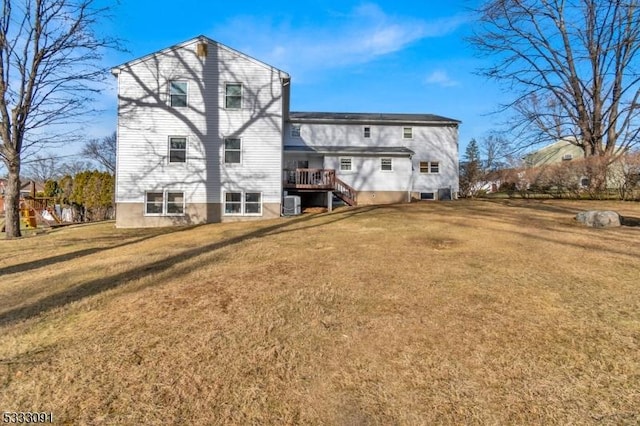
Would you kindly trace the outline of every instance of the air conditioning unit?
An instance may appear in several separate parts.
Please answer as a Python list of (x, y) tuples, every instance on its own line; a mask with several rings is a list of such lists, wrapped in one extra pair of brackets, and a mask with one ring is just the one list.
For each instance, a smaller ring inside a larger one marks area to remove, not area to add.
[(285, 196), (283, 206), (283, 216), (293, 216), (301, 214), (301, 200), (300, 196)]
[(562, 158), (563, 161), (569, 161), (573, 159), (573, 155), (571, 154), (564, 154)]

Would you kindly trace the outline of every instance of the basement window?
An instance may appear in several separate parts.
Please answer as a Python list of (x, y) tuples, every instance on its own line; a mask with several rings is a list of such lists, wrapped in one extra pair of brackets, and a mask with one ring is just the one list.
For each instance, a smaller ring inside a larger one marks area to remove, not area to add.
[(435, 200), (435, 193), (433, 192), (421, 192), (420, 195), (420, 200)]

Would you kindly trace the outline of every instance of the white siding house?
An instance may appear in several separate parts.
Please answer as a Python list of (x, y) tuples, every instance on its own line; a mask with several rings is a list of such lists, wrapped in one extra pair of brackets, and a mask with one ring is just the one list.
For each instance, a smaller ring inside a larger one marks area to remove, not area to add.
[(311, 168), (335, 169), (335, 175), (356, 190), (358, 204), (374, 204), (411, 201), (417, 199), (450, 199), (458, 194), (458, 129), (459, 121), (431, 114), (384, 114), (291, 112), (285, 130), (285, 169), (308, 163)]
[(282, 191), (282, 152), (283, 114), (288, 97), (289, 76), (284, 72), (204, 37), (199, 37), (114, 68), (111, 72), (118, 77), (118, 142), (116, 184), (117, 226), (159, 226), (180, 223), (200, 223), (247, 218), (280, 216)]
[(287, 73), (200, 35), (193, 39), (113, 68), (112, 73), (118, 78), (118, 132), (116, 186), (116, 225), (120, 227), (160, 226), (275, 217), (281, 215), (283, 195), (289, 193), (334, 193), (352, 204), (404, 202), (414, 199), (443, 199), (456, 197), (458, 189), (458, 121), (433, 115), (401, 114), (289, 113), (290, 78)]

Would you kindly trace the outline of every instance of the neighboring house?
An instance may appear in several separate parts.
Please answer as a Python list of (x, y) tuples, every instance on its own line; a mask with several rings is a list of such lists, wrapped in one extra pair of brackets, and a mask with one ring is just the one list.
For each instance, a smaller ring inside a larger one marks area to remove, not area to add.
[[(627, 178), (625, 169), (626, 155), (617, 156), (613, 162), (608, 164), (603, 163), (604, 158), (596, 157), (586, 158), (582, 149), (566, 140), (560, 140), (528, 154), (523, 157), (523, 161), (527, 170), (538, 176), (551, 175), (552, 180), (564, 179), (564, 184), (568, 186), (575, 186), (582, 189), (590, 187), (592, 184), (590, 176), (599, 176), (604, 188), (611, 189), (617, 189), (623, 180)], [(598, 169), (606, 171), (603, 173), (595, 173)]]
[(523, 159), (525, 166), (531, 168), (539, 167), (584, 158), (584, 151), (578, 146), (566, 140), (560, 140), (525, 155)]
[(287, 73), (205, 37), (196, 38), (113, 68), (112, 72), (118, 79), (118, 135), (116, 189), (116, 225), (122, 227), (161, 226), (182, 223), (201, 223), (276, 217), (282, 214), (283, 196), (287, 194), (320, 194), (330, 201), (332, 192), (350, 204), (365, 204), (409, 201), (413, 199), (447, 199), (456, 197), (458, 189), (458, 121), (432, 115), (396, 114), (289, 113), (290, 78)]

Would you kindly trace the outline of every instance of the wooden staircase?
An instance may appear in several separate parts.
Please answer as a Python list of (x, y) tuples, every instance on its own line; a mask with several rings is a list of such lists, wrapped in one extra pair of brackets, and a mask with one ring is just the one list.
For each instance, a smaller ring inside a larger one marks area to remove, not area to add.
[(348, 205), (353, 206), (357, 206), (357, 194), (354, 188), (350, 186), (343, 181), (336, 177), (334, 187), (334, 194)]

